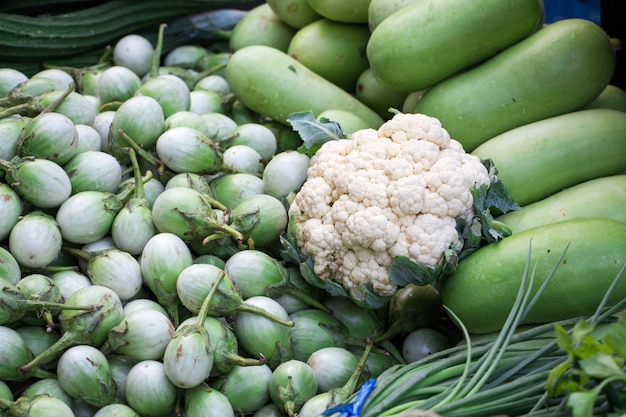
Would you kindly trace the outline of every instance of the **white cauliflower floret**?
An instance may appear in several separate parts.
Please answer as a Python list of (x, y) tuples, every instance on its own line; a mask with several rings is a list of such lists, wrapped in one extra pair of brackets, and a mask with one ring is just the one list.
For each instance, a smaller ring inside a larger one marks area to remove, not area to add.
[(442, 261), (444, 252), (451, 247), (460, 248), (464, 244), (456, 228), (456, 219), (461, 218), (468, 220), (473, 217), (472, 187), (490, 183), (489, 173), (479, 158), (465, 152), (460, 143), (452, 139), (437, 119), (421, 114), (397, 114), (378, 129), (366, 129), (354, 132), (349, 139), (325, 142), (311, 159), (306, 180), (292, 202), (289, 213), (296, 225), (295, 238), (300, 251), (312, 258), (315, 273), (320, 279), (337, 281), (349, 292), (362, 285), (370, 285), (375, 293), (384, 296), (393, 295), (398, 286), (390, 280), (388, 270), (395, 257), (407, 257), (419, 264), (435, 269)]

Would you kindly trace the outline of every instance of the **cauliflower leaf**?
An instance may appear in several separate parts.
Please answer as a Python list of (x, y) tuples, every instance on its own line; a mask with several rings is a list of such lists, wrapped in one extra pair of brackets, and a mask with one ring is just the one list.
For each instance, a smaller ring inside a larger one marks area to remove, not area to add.
[(299, 112), (293, 113), (288, 116), (287, 120), (295, 131), (298, 132), (304, 143), (298, 148), (298, 152), (311, 156), (327, 141), (332, 140), (344, 139), (345, 135), (339, 123), (323, 117), (317, 120), (312, 113), (308, 112)]

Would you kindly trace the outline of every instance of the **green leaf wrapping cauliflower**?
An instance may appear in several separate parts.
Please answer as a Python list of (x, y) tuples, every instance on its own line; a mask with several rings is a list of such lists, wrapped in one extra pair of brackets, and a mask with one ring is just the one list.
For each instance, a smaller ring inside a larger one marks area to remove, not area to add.
[(299, 251), (311, 260), (313, 273), (323, 281), (335, 281), (355, 299), (364, 299), (364, 288), (371, 288), (377, 296), (389, 297), (403, 284), (392, 280), (390, 269), (394, 260), (407, 258), (419, 267), (429, 271), (440, 270), (450, 249), (457, 255), (463, 248), (464, 236), (458, 225), (473, 225), (479, 215), (474, 205), (473, 190), (489, 187), (493, 177), (481, 159), (465, 152), (461, 144), (451, 138), (438, 119), (421, 114), (397, 114), (378, 129), (367, 129), (354, 132), (349, 139), (330, 140), (324, 143), (311, 158), (306, 180), (290, 205), (290, 233)]

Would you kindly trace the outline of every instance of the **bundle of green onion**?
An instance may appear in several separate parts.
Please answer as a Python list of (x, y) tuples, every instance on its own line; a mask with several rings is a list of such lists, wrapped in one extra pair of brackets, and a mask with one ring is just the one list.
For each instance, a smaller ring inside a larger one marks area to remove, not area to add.
[[(495, 336), (473, 341), (463, 327), (466, 343), (438, 352), (406, 365), (396, 365), (382, 373), (362, 404), (359, 417), (481, 417), (498, 415), (517, 416), (562, 416), (585, 417), (608, 415), (617, 410), (624, 411), (623, 397), (626, 374), (623, 369), (625, 361), (626, 318), (616, 318), (626, 305), (626, 299), (611, 308), (604, 308), (610, 293), (626, 268), (623, 267), (592, 317), (574, 318), (521, 329), (518, 325), (538, 299), (563, 258), (554, 267), (539, 289), (532, 297), (535, 274), (530, 262), (531, 249), (519, 292), (503, 329)], [(355, 402), (356, 394), (348, 400)], [(448, 311), (451, 317), (455, 317), (453, 311)]]

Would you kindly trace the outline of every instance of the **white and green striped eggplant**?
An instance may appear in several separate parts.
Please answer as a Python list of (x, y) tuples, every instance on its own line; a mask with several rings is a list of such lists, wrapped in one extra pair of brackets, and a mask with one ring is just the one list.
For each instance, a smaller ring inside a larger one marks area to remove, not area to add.
[(272, 369), (266, 364), (258, 366), (234, 366), (225, 374), (213, 380), (212, 386), (226, 396), (236, 412), (246, 414), (255, 412), (270, 401), (269, 392), (269, 383), (272, 373)]
[(88, 276), (83, 273), (73, 269), (64, 269), (66, 270), (57, 271), (50, 275), (50, 278), (59, 290), (64, 300), (66, 300), (71, 294), (77, 290), (91, 285), (91, 281), (89, 280)]
[(241, 172), (256, 175), (261, 175), (264, 169), (264, 160), (256, 150), (249, 146), (241, 144), (243, 145), (233, 145), (224, 150), (222, 157), (224, 166), (235, 172)]
[(58, 379), (61, 386), (72, 398), (77, 399), (98, 407), (102, 407), (115, 401), (117, 388), (112, 376), (110, 365), (106, 357), (98, 348), (88, 345), (77, 345), (69, 348), (59, 356), (56, 369)]
[(15, 88), (19, 85), (27, 81), (30, 78), (22, 72), (16, 69), (6, 67), (0, 69), (0, 97), (6, 96), (11, 90)]
[(312, 369), (320, 391), (326, 392), (332, 389), (343, 387), (349, 380), (358, 364), (358, 357), (346, 348), (335, 346), (330, 346), (318, 350), (312, 353), (309, 357), (306, 362)]
[(149, 204), (150, 207), (152, 207), (157, 197), (164, 191), (165, 187), (162, 182), (155, 178), (151, 178), (150, 180), (144, 183), (144, 195)]
[[(80, 124), (89, 125), (93, 124), (96, 115), (98, 110), (94, 104), (80, 93), (72, 91), (55, 107), (54, 111), (66, 116), (75, 124)], [(39, 97), (40, 103), (47, 107), (54, 104), (57, 101), (65, 94), (65, 91), (59, 90), (49, 92), (45, 93)]]
[(147, 150), (152, 148), (164, 130), (165, 117), (162, 109), (158, 101), (152, 97), (144, 96), (135, 96), (125, 100), (116, 111), (112, 119), (108, 136), (108, 151), (119, 157), (118, 155), (123, 152), (119, 148), (128, 146), (121, 132), (128, 136), (135, 144)]
[(285, 413), (277, 405), (272, 402), (269, 402), (254, 413), (253, 412), (252, 417), (284, 417)]
[(19, 397), (16, 401), (8, 403), (3, 402), (0, 406), (0, 410), (6, 411), (9, 416), (45, 417), (75, 417), (73, 409), (62, 400), (48, 395), (45, 394), (32, 397)]
[(27, 324), (53, 326), (53, 316), (58, 312), (49, 308), (44, 308), (43, 305), (46, 302), (56, 303), (60, 304), (64, 301), (58, 289), (53, 282), (48, 276), (38, 273), (32, 273), (24, 276), (15, 286), (21, 293), (25, 299), (42, 302), (42, 308), (35, 310), (25, 311), (21, 321)]
[(231, 91), (228, 82), (225, 77), (217, 74), (209, 74), (201, 77), (195, 84), (193, 88), (194, 90), (209, 91), (213, 91), (218, 93), (223, 96), (228, 95)]
[(140, 290), (143, 284), (143, 279), (140, 266), (138, 260), (128, 252), (118, 249), (109, 249), (103, 251), (97, 252), (90, 256), (87, 266), (86, 272), (90, 280), (93, 285), (100, 285), (112, 289), (119, 297), (123, 301), (133, 298)]
[(125, 383), (125, 395), (129, 406), (142, 416), (161, 417), (171, 416), (177, 397), (177, 387), (170, 381), (165, 373), (162, 361), (148, 360), (139, 362), (132, 367), (128, 373)]
[(80, 69), (74, 77), (75, 78), (77, 91), (85, 96), (96, 97), (100, 101), (98, 93), (98, 82), (102, 74), (106, 68), (102, 68), (102, 66), (95, 65), (95, 66)]
[(163, 356), (164, 371), (169, 380), (178, 388), (187, 389), (198, 386), (210, 376), (214, 361), (214, 355), (210, 348), (209, 336), (207, 331), (203, 326), (196, 324), (186, 324), (178, 327), (174, 336), (168, 343)]
[(2, 381), (0, 381), (0, 399), (3, 400), (13, 401), (14, 397), (13, 391), (12, 390), (6, 382)]
[(165, 118), (180, 111), (188, 111), (190, 107), (190, 90), (186, 83), (179, 77), (171, 74), (161, 74), (156, 77), (147, 79), (138, 89), (137, 95), (148, 96), (154, 98), (162, 107)]
[(206, 180), (202, 175), (194, 173), (186, 172), (182, 172), (173, 175), (168, 179), (165, 185), (165, 189), (180, 187), (191, 188), (202, 193), (208, 189), (208, 184)]
[(222, 159), (217, 149), (216, 143), (198, 130), (188, 127), (181, 126), (168, 129), (159, 136), (156, 142), (156, 150), (158, 157), (165, 166), (176, 173), (202, 173), (215, 172), (221, 167)]
[(211, 388), (205, 384), (198, 386), (184, 391), (185, 415), (188, 417), (235, 417), (235, 412), (228, 398), (223, 394), (217, 390)]
[(263, 251), (251, 249), (248, 249), (237, 252), (226, 260), (224, 270), (233, 281), (241, 293), (244, 299), (254, 296), (267, 295), (267, 288), (286, 282), (289, 276), (288, 270), (274, 258)]
[(155, 200), (152, 206), (152, 215), (154, 223), (159, 232), (173, 233), (185, 241), (196, 239), (202, 239), (212, 233), (230, 231), (225, 224), (217, 218), (217, 214), (213, 211), (212, 202), (208, 196), (194, 189), (185, 187), (172, 187), (163, 191)]
[[(293, 327), (289, 327), (255, 313), (240, 311), (234, 317), (233, 330), (242, 349), (253, 357), (262, 357), (267, 358), (269, 365), (282, 361), (283, 357), (290, 357), (290, 338), (289, 334)], [(282, 306), (277, 302), (269, 297), (261, 296), (255, 296), (247, 299), (243, 302), (264, 310), (271, 314), (285, 321), (289, 321), (289, 316)]]
[(51, 91), (58, 89), (58, 85), (56, 81), (52, 79), (43, 77), (38, 77), (32, 76), (27, 80), (23, 83), (16, 87), (16, 91), (18, 94), (35, 97), (45, 93)]
[(209, 127), (207, 123), (200, 114), (190, 111), (180, 111), (171, 115), (165, 119), (165, 130), (177, 127), (187, 127), (192, 128), (198, 131), (209, 138), (210, 132)]
[(257, 151), (265, 161), (269, 161), (276, 153), (278, 145), (276, 136), (273, 131), (266, 126), (259, 123), (250, 122), (238, 125), (236, 129), (231, 132), (233, 139), (231, 145), (246, 145), (251, 147)]
[(80, 345), (99, 347), (106, 341), (109, 330), (120, 322), (123, 317), (123, 306), (117, 294), (109, 288), (97, 285), (91, 285), (74, 292), (65, 302), (62, 309), (57, 316), (62, 336), (50, 347), (33, 358), (30, 362), (21, 364), (19, 368), (19, 372), (26, 375), (33, 372), (43, 363), (46, 363), (70, 347)]
[(163, 59), (163, 63), (165, 66), (169, 66), (188, 69), (196, 68), (198, 60), (210, 54), (210, 51), (201, 45), (182, 45), (177, 47), (176, 47), (167, 53)]
[(146, 199), (138, 198), (131, 198), (117, 214), (114, 219), (111, 228), (111, 235), (114, 242), (117, 247), (133, 255), (140, 255), (149, 239), (156, 235), (157, 231), (152, 218), (152, 213), (150, 205)]
[(22, 397), (34, 397), (40, 395), (47, 395), (51, 397), (56, 398), (66, 403), (69, 407), (73, 407), (74, 399), (63, 390), (57, 378), (45, 378), (32, 382), (34, 383), (28, 385), (20, 395)]
[(97, 151), (86, 151), (77, 154), (62, 166), (70, 178), (72, 186), (72, 193), (76, 193), (82, 191), (97, 191), (113, 193), (117, 190), (122, 180), (122, 174), (123, 168), (117, 159), (107, 152)]
[[(102, 151), (102, 141), (99, 132), (94, 128), (92, 123), (91, 125), (79, 124), (75, 124), (76, 129), (78, 134), (78, 145), (77, 154), (88, 151)], [(95, 123), (95, 117), (94, 120)]]
[(106, 405), (97, 410), (93, 417), (141, 417), (137, 412), (127, 405), (123, 404), (115, 403)]
[(15, 224), (10, 232), (8, 241), (9, 249), (21, 266), (29, 268), (44, 268), (53, 262), (60, 254), (63, 242), (60, 230), (56, 223), (54, 217), (42, 211), (37, 210), (28, 213), (21, 217)]
[(107, 356), (111, 369), (113, 378), (117, 387), (117, 392), (116, 394), (119, 401), (126, 404), (125, 387), (126, 378), (130, 370), (138, 361), (135, 360), (123, 355), (109, 354)]
[(152, 66), (153, 56), (155, 52), (152, 43), (146, 38), (140, 35), (134, 34), (128, 34), (119, 39), (113, 48), (112, 54), (112, 58), (115, 65), (120, 65), (129, 68), (140, 77), (145, 76), (150, 70)]
[(200, 113), (201, 116), (206, 122), (209, 127), (210, 133), (209, 137), (219, 143), (231, 137), (232, 133), (236, 129), (238, 125), (230, 116), (218, 111), (209, 111)]
[(106, 110), (104, 111), (100, 111), (96, 116), (94, 122), (92, 126), (98, 133), (100, 137), (101, 143), (100, 150), (105, 152), (109, 152), (109, 136), (111, 129), (112, 121), (116, 114), (116, 111), (110, 110)]
[(49, 80), (53, 82), (57, 90), (65, 90), (69, 88), (74, 82), (72, 75), (68, 72), (62, 69), (58, 68), (47, 68), (37, 72), (31, 76), (31, 79), (45, 79)]
[(161, 313), (169, 318), (166, 309), (156, 301), (148, 298), (137, 298), (127, 301), (124, 305), (124, 317), (135, 311), (146, 309), (153, 310)]
[(18, 368), (32, 359), (32, 354), (29, 350), (27, 345), (20, 334), (14, 329), (10, 327), (0, 325), (0, 355), (3, 359), (0, 362), (0, 380), (5, 381), (20, 381), (28, 379), (30, 375), (20, 372)]
[[(275, 315), (265, 309), (244, 301), (239, 290), (230, 277), (217, 267), (209, 264), (198, 264), (194, 263), (180, 272), (176, 285), (176, 289), (180, 302), (190, 311), (195, 314), (199, 314), (203, 306), (208, 306), (207, 311), (208, 315), (217, 316), (230, 316), (237, 312), (245, 312), (259, 315), (285, 327), (291, 327), (292, 323), (285, 319), (280, 315)], [(211, 298), (207, 301), (209, 294)]]
[(32, 156), (50, 160), (60, 165), (64, 164), (72, 158), (77, 153), (78, 145), (78, 134), (75, 126), (70, 118), (60, 113), (54, 112), (45, 112), (36, 116), (29, 121), (21, 132), (19, 141), (17, 145), (17, 151), (20, 156)]
[(145, 308), (133, 311), (125, 315), (121, 322), (109, 330), (107, 340), (102, 350), (109, 349), (114, 353), (125, 356), (137, 361), (153, 359), (158, 361), (162, 358), (168, 344), (174, 336), (176, 330), (169, 317), (159, 311)]
[(266, 165), (263, 171), (262, 176), (264, 187), (264, 193), (268, 194), (279, 199), (287, 197), (290, 193), (298, 191), (307, 177), (307, 172), (310, 162), (310, 158), (305, 154), (292, 150), (288, 150), (279, 153), (272, 157)]
[(224, 111), (224, 107), (222, 103), (223, 97), (217, 92), (205, 90), (192, 90), (190, 93), (190, 104), (189, 111), (202, 115), (206, 113), (221, 113)]
[[(229, 324), (225, 323), (222, 318), (216, 317), (206, 316), (203, 321), (203, 325), (209, 335), (210, 348), (214, 357), (214, 361), (211, 373), (211, 377), (222, 375), (231, 370), (233, 366), (256, 366), (265, 365), (265, 359), (247, 358), (239, 355), (239, 348), (237, 339)], [(199, 316), (190, 316), (181, 323), (179, 327), (188, 324), (198, 323)]]
[(0, 286), (9, 285), (14, 286), (21, 279), (22, 273), (21, 268), (17, 260), (13, 254), (7, 249), (1, 246), (0, 247)]
[(0, 183), (0, 212), (3, 216), (0, 216), (0, 241), (2, 241), (7, 237), (8, 237), (13, 227), (18, 221), (23, 211), (23, 201), (13, 188), (6, 184)]
[(228, 214), (229, 222), (230, 226), (241, 233), (245, 239), (252, 239), (254, 247), (263, 247), (276, 242), (280, 234), (287, 229), (288, 217), (286, 208), (280, 200), (267, 194), (255, 194), (244, 199), (237, 204)]
[(48, 159), (28, 157), (22, 158), (16, 157), (8, 162), (0, 163), (6, 171), (5, 180), (22, 198), (37, 207), (42, 209), (57, 208), (71, 196), (71, 182), (69, 177), (60, 165)]
[(141, 85), (141, 79), (131, 70), (123, 66), (115, 65), (104, 70), (98, 78), (97, 85), (97, 95), (103, 105), (114, 102), (123, 102), (134, 96), (137, 90)]
[[(29, 350), (34, 356), (39, 354), (54, 344), (60, 337), (60, 333), (54, 329), (50, 329), (43, 326), (25, 324), (14, 329), (20, 334), (27, 345)], [(42, 364), (42, 367), (49, 369), (57, 365), (53, 359), (50, 363)]]
[(123, 316), (123, 307), (121, 301), (115, 292), (106, 287), (96, 285), (92, 285), (75, 291), (66, 301), (65, 304), (71, 306), (95, 306), (98, 308), (91, 310), (80, 309), (78, 310), (62, 310), (58, 317), (60, 326), (64, 336), (69, 333), (71, 338), (73, 333), (82, 337), (82, 341), (98, 346), (102, 345), (107, 337), (108, 331), (122, 320)]
[(61, 231), (63, 238), (69, 242), (80, 244), (85, 244), (94, 242), (109, 234), (110, 229), (116, 215), (123, 206), (123, 201), (120, 200), (116, 194), (98, 191), (83, 191), (75, 194), (65, 200), (59, 207), (56, 214), (56, 221)]
[(293, 359), (281, 363), (274, 369), (269, 382), (269, 392), (271, 400), (281, 408), (289, 415), (295, 415), (306, 401), (316, 395), (319, 387), (313, 371), (310, 366), (304, 362)]
[(20, 135), (25, 126), (28, 119), (23, 117), (7, 117), (0, 120), (0, 137), (2, 137), (2, 141), (0, 141), (0, 159), (6, 160), (10, 160), (17, 155), (17, 145), (20, 138)]
[(215, 178), (209, 183), (214, 197), (228, 208), (231, 209), (244, 199), (252, 195), (264, 193), (264, 185), (262, 179), (255, 175), (247, 173), (228, 173)]
[(140, 266), (144, 283), (156, 296), (158, 301), (164, 306), (169, 313), (173, 309), (177, 309), (178, 300), (176, 293), (176, 283), (180, 272), (193, 263), (193, 257), (190, 249), (186, 243), (179, 237), (171, 233), (156, 233), (146, 244), (140, 258)]
[(322, 348), (332, 346), (347, 346), (348, 330), (338, 319), (328, 312), (314, 308), (303, 309), (289, 315), (290, 319), (295, 323), (294, 327), (290, 330), (290, 346), (292, 350), (294, 358), (301, 361), (306, 361), (312, 353)]

